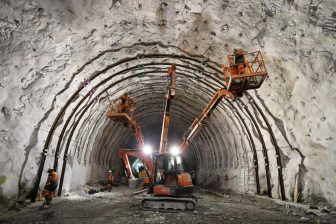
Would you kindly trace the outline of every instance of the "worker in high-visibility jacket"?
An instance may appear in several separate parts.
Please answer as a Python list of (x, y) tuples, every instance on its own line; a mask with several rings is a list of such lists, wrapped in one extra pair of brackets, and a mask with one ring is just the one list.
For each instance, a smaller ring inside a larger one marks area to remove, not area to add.
[(246, 61), (245, 62), (244, 52), (243, 50), (239, 48), (235, 48), (234, 51), (234, 67), (237, 71), (236, 72), (241, 75), (245, 73)]
[(109, 169), (107, 178), (108, 182), (108, 190), (111, 191), (113, 185), (114, 179), (114, 177), (111, 169), (110, 171)]
[(45, 197), (45, 201), (43, 205), (42, 204), (42, 208), (46, 208), (50, 207), (50, 205), (56, 189), (58, 185), (58, 180), (59, 178), (57, 172), (53, 169), (49, 169), (48, 172), (48, 176), (47, 181), (42, 192), (43, 196)]

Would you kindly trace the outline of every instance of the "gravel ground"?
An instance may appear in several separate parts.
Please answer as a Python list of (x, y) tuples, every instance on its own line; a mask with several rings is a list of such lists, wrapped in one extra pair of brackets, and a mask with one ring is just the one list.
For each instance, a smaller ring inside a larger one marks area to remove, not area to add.
[(143, 194), (135, 196), (131, 195), (131, 189), (123, 187), (115, 187), (112, 192), (101, 192), (93, 195), (89, 195), (82, 191), (75, 192), (65, 197), (55, 199), (51, 209), (39, 211), (41, 202), (34, 203), (23, 208), (19, 211), (10, 211), (6, 209), (1, 209), (0, 223), (77, 223), (130, 223), (134, 224), (147, 223), (207, 223), (336, 223), (336, 213), (333, 211), (327, 214), (323, 214), (318, 210), (310, 210), (295, 206), (291, 203), (286, 203), (282, 205), (273, 200), (261, 197), (237, 195), (223, 195), (223, 196), (202, 191), (200, 189), (196, 190), (195, 194), (198, 198), (197, 209), (193, 212), (186, 212), (170, 213), (146, 211), (142, 210), (140, 206), (140, 201), (145, 195)]

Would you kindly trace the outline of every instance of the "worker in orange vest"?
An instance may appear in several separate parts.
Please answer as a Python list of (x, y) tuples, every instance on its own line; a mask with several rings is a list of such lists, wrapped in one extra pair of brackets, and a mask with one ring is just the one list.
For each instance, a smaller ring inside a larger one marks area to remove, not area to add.
[(108, 182), (108, 190), (111, 191), (113, 185), (114, 179), (114, 177), (112, 173), (112, 170), (110, 170), (109, 169), (107, 178)]
[(57, 172), (53, 169), (48, 169), (48, 176), (47, 181), (42, 192), (43, 196), (45, 197), (45, 201), (42, 206), (42, 209), (51, 207), (50, 206), (50, 204), (54, 195), (54, 193), (58, 185), (58, 180), (59, 178)]
[(244, 52), (243, 50), (239, 48), (235, 48), (234, 51), (234, 64), (235, 70), (236, 68), (239, 75), (240, 73), (240, 75), (245, 73), (244, 69), (246, 66), (245, 58), (244, 56)]

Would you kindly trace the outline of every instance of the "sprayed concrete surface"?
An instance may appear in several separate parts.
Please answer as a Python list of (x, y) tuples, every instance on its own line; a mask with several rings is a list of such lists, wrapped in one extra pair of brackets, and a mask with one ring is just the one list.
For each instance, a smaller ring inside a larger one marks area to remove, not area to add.
[(319, 210), (310, 210), (293, 206), (288, 203), (281, 205), (273, 200), (267, 198), (241, 195), (217, 195), (197, 189), (195, 194), (198, 198), (198, 204), (196, 210), (192, 212), (165, 213), (161, 212), (145, 211), (140, 207), (140, 201), (145, 195), (132, 196), (130, 188), (118, 187), (111, 192), (102, 192), (92, 195), (88, 195), (82, 191), (78, 191), (62, 198), (56, 198), (53, 202), (52, 208), (45, 210), (39, 210), (40, 202), (28, 206), (19, 211), (15, 211), (1, 210), (0, 223), (200, 223), (302, 223), (336, 223), (336, 213), (333, 211), (327, 214), (319, 213)]

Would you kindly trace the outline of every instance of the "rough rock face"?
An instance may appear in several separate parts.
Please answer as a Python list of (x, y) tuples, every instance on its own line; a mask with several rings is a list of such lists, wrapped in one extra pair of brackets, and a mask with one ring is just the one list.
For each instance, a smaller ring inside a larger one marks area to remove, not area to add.
[[(287, 199), (293, 200), (295, 184), (301, 200), (310, 200), (336, 202), (336, 167), (335, 163), (336, 99), (336, 60), (335, 56), (336, 18), (336, 2), (331, 0), (321, 1), (270, 0), (236, 1), (225, 0), (143, 1), (112, 0), (108, 1), (61, 1), (43, 0), (13, 1), (8, 0), (0, 2), (0, 123), (0, 196), (4, 199), (24, 196), (31, 187), (36, 175), (45, 141), (52, 125), (62, 108), (67, 108), (57, 123), (50, 145), (45, 151), (47, 156), (44, 170), (53, 166), (56, 150), (60, 149), (58, 169), (62, 168), (63, 158), (67, 163), (63, 188), (68, 191), (90, 181), (94, 181), (104, 176), (107, 170), (118, 163), (116, 152), (121, 147), (135, 147), (131, 132), (119, 124), (110, 122), (104, 115), (109, 102), (127, 91), (137, 102), (136, 117), (143, 130), (145, 138), (156, 144), (161, 127), (165, 88), (167, 83), (166, 68), (169, 63), (176, 63), (178, 68), (178, 79), (177, 98), (172, 107), (172, 119), (170, 139), (180, 141), (184, 132), (217, 90), (222, 87), (222, 78), (220, 65), (237, 45), (248, 52), (259, 50), (263, 52), (269, 74), (268, 78), (259, 90), (250, 92), (238, 102), (222, 101), (206, 126), (195, 139), (188, 152), (188, 167), (197, 169), (197, 182), (203, 185), (211, 184), (226, 190), (255, 193), (255, 175), (251, 140), (248, 136), (249, 131), (256, 148), (259, 165), (259, 175), (262, 192), (267, 191), (262, 139), (254, 125), (252, 117), (258, 125), (268, 153), (273, 197), (280, 197), (276, 151), (267, 126), (260, 112), (251, 102), (249, 95), (253, 98), (267, 118), (280, 150), (285, 191)], [(196, 60), (175, 58), (171, 55), (182, 55)], [(136, 59), (115, 65), (118, 61), (133, 57)], [(96, 89), (95, 85), (110, 77), (111, 78)], [(165, 57), (154, 57), (159, 54), (170, 55)], [(68, 126), (61, 131), (69, 118)], [(145, 58), (141, 54), (155, 56)]]

